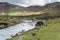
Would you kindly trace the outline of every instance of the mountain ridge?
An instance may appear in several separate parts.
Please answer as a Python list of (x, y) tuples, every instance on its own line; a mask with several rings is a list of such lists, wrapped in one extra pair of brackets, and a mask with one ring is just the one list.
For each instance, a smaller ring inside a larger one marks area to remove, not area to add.
[(34, 5), (36, 6), (23, 7), (24, 6), (15, 5), (5, 2), (0, 2), (0, 13), (5, 12), (16, 11), (20, 11), (18, 12), (22, 11), (26, 11), (35, 12), (44, 11), (42, 10), (47, 11), (52, 11), (59, 12), (60, 10), (60, 2), (51, 3), (47, 4), (44, 6), (38, 6)]

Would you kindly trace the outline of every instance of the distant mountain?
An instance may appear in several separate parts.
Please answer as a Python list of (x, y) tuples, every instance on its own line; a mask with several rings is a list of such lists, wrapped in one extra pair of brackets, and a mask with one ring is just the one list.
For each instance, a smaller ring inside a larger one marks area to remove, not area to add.
[(46, 10), (53, 11), (51, 10), (56, 11), (60, 11), (60, 2), (57, 2), (53, 3), (47, 4), (44, 6), (31, 6), (26, 8), (25, 10), (28, 11), (39, 11)]
[(35, 6), (37, 5), (34, 6), (24, 7), (16, 5), (11, 4), (6, 2), (0, 2), (0, 13), (5, 12), (18, 11), (28, 11), (32, 12), (30, 11), (34, 12), (45, 11), (51, 11), (60, 12), (60, 2), (58, 2), (47, 4), (44, 6)]
[(25, 11), (34, 11), (34, 12), (43, 10), (47, 7), (41, 6), (32, 6), (25, 8)]
[(16, 5), (10, 4), (6, 2), (0, 2), (0, 14), (2, 12), (13, 11), (19, 11), (23, 9), (24, 9), (24, 7)]
[(52, 3), (45, 5), (47, 10), (51, 11), (60, 12), (60, 2), (54, 2), (56, 3)]

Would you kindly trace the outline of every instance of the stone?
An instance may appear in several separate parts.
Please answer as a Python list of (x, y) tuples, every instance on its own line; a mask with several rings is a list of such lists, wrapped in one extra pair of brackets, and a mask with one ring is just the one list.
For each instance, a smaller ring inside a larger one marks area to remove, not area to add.
[(40, 26), (44, 24), (44, 22), (42, 21), (38, 21), (35, 26)]
[(0, 25), (0, 29), (5, 28), (7, 26), (3, 25)]

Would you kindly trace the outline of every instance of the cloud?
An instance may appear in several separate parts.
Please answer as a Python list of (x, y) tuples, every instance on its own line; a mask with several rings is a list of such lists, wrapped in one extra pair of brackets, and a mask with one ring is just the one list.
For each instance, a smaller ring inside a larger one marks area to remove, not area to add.
[(27, 6), (34, 5), (44, 5), (48, 3), (56, 2), (60, 2), (60, 0), (0, 0), (0, 2), (10, 2), (8, 3), (19, 5), (27, 7)]
[(20, 4), (16, 4), (24, 7), (27, 7), (31, 5), (22, 4), (18, 3)]

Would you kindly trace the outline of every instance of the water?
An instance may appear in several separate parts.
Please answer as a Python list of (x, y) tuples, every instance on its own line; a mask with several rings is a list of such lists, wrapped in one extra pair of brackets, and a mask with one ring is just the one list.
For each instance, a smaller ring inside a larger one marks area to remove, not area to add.
[(37, 21), (27, 20), (22, 20), (22, 22), (21, 23), (14, 26), (13, 26), (3, 29), (0, 30), (0, 40), (5, 40), (9, 38), (11, 38), (11, 36), (13, 36), (19, 32), (23, 31), (21, 30), (27, 31), (34, 28), (36, 23), (37, 23)]

